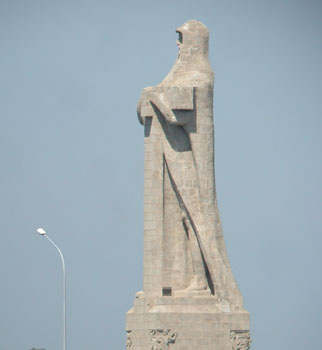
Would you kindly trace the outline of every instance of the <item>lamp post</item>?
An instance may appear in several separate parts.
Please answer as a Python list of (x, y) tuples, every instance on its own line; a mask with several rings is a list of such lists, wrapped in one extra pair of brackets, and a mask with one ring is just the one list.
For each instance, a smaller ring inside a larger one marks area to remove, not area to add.
[(37, 231), (40, 235), (46, 237), (52, 245), (56, 248), (60, 255), (62, 263), (63, 271), (63, 350), (66, 350), (66, 275), (64, 258), (62, 253), (60, 249), (52, 240), (47, 234), (45, 230), (42, 228), (38, 228)]

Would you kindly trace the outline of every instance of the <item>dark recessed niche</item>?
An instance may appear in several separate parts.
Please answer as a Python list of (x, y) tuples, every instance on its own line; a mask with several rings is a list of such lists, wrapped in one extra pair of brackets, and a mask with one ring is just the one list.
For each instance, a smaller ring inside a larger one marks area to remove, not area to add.
[(172, 296), (172, 288), (170, 287), (163, 287), (162, 290), (162, 296)]

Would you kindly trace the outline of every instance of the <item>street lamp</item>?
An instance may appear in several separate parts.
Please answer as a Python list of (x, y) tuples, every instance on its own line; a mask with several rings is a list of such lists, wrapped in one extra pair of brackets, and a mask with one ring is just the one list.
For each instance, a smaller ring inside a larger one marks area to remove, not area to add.
[(66, 350), (66, 275), (64, 258), (62, 253), (60, 249), (52, 240), (47, 234), (45, 230), (42, 228), (38, 228), (36, 231), (41, 235), (47, 238), (52, 245), (56, 248), (60, 255), (62, 263), (63, 271), (63, 297), (64, 295), (63, 302), (63, 350)]

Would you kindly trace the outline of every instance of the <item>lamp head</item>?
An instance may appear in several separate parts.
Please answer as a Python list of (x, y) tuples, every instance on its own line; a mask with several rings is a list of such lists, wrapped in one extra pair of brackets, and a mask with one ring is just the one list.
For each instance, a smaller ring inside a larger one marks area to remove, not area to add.
[(38, 228), (36, 231), (41, 235), (44, 235), (42, 236), (46, 235), (46, 231), (42, 228)]

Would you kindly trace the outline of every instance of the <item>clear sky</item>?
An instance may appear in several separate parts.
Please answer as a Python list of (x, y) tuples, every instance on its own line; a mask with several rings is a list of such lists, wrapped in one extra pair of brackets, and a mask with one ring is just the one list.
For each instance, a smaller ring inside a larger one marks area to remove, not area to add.
[(33, 347), (62, 350), (62, 276), (59, 255), (48, 241), (35, 233), (35, 228), (43, 227), (64, 252), (67, 268), (67, 292), (68, 350), (105, 349), (125, 349), (125, 312), (132, 307), (134, 295), (142, 286), (143, 226), (143, 129), (136, 118), (136, 105), (143, 87), (158, 84), (169, 71), (177, 55), (175, 28), (192, 18), (202, 21), (210, 31), (210, 58), (215, 74), (216, 176), (218, 197), (227, 248), (233, 270), (251, 317), (252, 350), (297, 350), (321, 348), (322, 313), (322, 254), (322, 164), (321, 160), (322, 132), (322, 2), (317, 0), (177, 0), (150, 1), (68, 0), (1, 0), (0, 5), (0, 116), (1, 120), (0, 153), (0, 239), (0, 350), (26, 350)]

